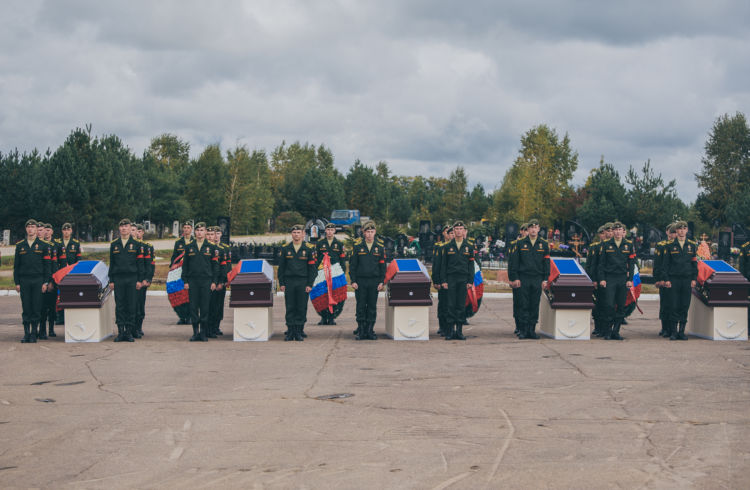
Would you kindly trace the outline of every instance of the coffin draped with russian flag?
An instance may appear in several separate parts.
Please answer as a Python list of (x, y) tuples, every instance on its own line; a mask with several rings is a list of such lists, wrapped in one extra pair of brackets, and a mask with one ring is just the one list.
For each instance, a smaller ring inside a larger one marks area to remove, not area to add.
[(310, 294), (310, 299), (316, 312), (320, 313), (327, 310), (332, 313), (334, 306), (345, 301), (347, 297), (347, 282), (345, 274), (340, 264), (331, 264), (329, 255), (324, 252), (324, 257), (321, 263)]

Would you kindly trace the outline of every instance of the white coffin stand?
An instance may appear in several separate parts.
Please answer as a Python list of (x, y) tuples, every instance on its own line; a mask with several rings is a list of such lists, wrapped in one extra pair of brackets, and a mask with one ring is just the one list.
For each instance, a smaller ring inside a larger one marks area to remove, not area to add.
[(386, 335), (390, 337), (394, 340), (429, 340), (429, 306), (390, 306), (386, 305)]
[(233, 341), (267, 341), (273, 336), (273, 324), (272, 307), (234, 307)]
[(695, 336), (712, 340), (748, 340), (747, 307), (708, 306), (693, 294), (688, 313), (688, 322), (686, 326), (686, 333)]
[(542, 294), (540, 302), (539, 313), (540, 324), (539, 333), (545, 336), (558, 340), (590, 340), (590, 329), (591, 309), (553, 309), (546, 294)]
[(115, 334), (116, 333), (115, 318), (115, 309), (114, 292), (107, 294), (100, 308), (65, 308), (65, 343), (88, 342), (99, 342)]

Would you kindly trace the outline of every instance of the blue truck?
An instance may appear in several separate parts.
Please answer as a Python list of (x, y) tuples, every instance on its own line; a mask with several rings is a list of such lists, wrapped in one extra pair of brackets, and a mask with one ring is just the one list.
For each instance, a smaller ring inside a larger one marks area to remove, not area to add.
[(352, 226), (360, 224), (360, 210), (345, 210), (335, 210), (331, 212), (330, 222), (336, 225), (337, 231), (339, 231)]

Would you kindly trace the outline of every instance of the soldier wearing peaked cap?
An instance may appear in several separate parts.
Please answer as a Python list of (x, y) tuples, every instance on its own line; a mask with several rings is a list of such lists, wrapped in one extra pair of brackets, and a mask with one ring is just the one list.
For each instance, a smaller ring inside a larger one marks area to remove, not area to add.
[(136, 319), (138, 298), (137, 293), (142, 288), (145, 277), (144, 256), (144, 247), (136, 238), (131, 235), (131, 221), (123, 218), (119, 223), (119, 231), (120, 237), (112, 241), (110, 245), (109, 262), (109, 269), (110, 287), (114, 289), (116, 310), (116, 322), (118, 329), (118, 334), (114, 341), (118, 342), (122, 341), (133, 342), (136, 328)]
[(442, 252), (442, 260), (440, 268), (440, 275), (441, 287), (447, 291), (448, 306), (446, 318), (447, 324), (446, 340), (465, 340), (462, 330), (466, 320), (466, 305), (467, 287), (473, 286), (474, 276), (474, 270), (475, 250), (472, 244), (466, 238), (466, 227), (462, 221), (457, 221), (453, 224), (454, 238), (444, 246)]
[(211, 292), (215, 290), (219, 281), (220, 269), (219, 259), (220, 255), (219, 249), (206, 238), (207, 231), (205, 222), (200, 222), (195, 224), (195, 239), (186, 245), (183, 262), (182, 275), (185, 285), (188, 290), (193, 334), (189, 341), (207, 341), (209, 334), (209, 313)]
[(16, 243), (13, 274), (16, 291), (20, 293), (22, 305), (22, 317), (24, 332), (22, 343), (36, 343), (42, 304), (42, 295), (47, 289), (51, 280), (51, 251), (49, 246), (37, 236), (38, 230), (38, 223), (30, 218), (26, 223), (26, 238)]
[(350, 277), (352, 286), (355, 291), (356, 305), (356, 319), (358, 327), (355, 334), (357, 340), (374, 340), (378, 337), (374, 332), (374, 326), (376, 322), (378, 292), (383, 290), (386, 270), (385, 263), (385, 250), (384, 243), (376, 238), (376, 224), (372, 221), (368, 221), (362, 227), (364, 238), (355, 241), (350, 262)]
[(315, 250), (314, 245), (304, 242), (304, 225), (294, 225), (291, 229), (292, 242), (281, 248), (279, 260), (278, 275), (280, 290), (284, 292), (286, 312), (285, 318), (287, 329), (285, 336), (285, 341), (303, 341), (303, 331), (306, 321), (307, 305), (310, 293), (316, 275), (315, 260)]

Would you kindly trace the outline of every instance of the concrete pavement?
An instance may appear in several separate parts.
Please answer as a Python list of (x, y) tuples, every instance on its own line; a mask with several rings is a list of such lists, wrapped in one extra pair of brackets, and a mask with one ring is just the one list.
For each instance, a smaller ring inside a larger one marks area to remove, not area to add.
[[(349, 300), (336, 327), (314, 326), (319, 316), (310, 307), (306, 342), (284, 342), (278, 333), (267, 343), (231, 342), (232, 309), (226, 308), (223, 338), (205, 343), (188, 343), (189, 327), (179, 326), (166, 298), (149, 296), (144, 339), (132, 343), (64, 344), (62, 336), (35, 344), (21, 344), (20, 298), (0, 296), (0, 486), (6, 488), (551, 488), (645, 487), (650, 488), (748, 488), (750, 484), (750, 345), (746, 342), (713, 342), (694, 338), (682, 343), (658, 338), (658, 302), (646, 302), (624, 330), (625, 342), (589, 341), (517, 340), (512, 334), (509, 299), (487, 299), (465, 330), (469, 340), (447, 342), (434, 336), (429, 342), (355, 341), (352, 337), (354, 301)], [(277, 298), (274, 315), (277, 332), (283, 329), (284, 302)], [(385, 329), (382, 298), (376, 333)]]

